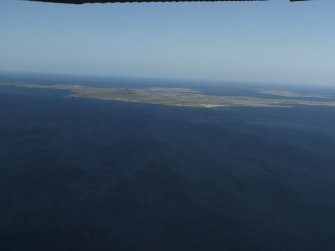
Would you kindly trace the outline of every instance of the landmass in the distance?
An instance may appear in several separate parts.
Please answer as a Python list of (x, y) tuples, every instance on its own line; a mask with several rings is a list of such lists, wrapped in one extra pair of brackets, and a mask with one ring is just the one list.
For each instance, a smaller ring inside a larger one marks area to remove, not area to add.
[(312, 94), (296, 93), (298, 92), (283, 90), (264, 89), (261, 89), (259, 92), (262, 94), (270, 95), (275, 96), (291, 98), (308, 98), (327, 99), (331, 99), (332, 97), (328, 95)]
[(315, 95), (305, 95), (287, 91), (265, 90), (261, 90), (259, 93), (285, 97), (280, 99), (272, 98), (265, 98), (249, 96), (234, 96), (212, 95), (204, 94), (197, 90), (182, 88), (145, 88), (141, 89), (131, 88), (103, 88), (75, 85), (56, 84), (52, 85), (47, 85), (23, 83), (1, 83), (0, 87), (33, 88), (37, 88), (61, 90), (65, 90), (69, 91), (68, 97), (77, 98), (83, 98), (108, 100), (143, 103), (152, 104), (157, 104), (173, 106), (179, 106), (205, 108), (226, 107), (290, 107), (295, 105), (328, 106), (335, 107), (335, 101), (328, 101), (302, 100), (297, 98), (330, 98), (325, 96)]

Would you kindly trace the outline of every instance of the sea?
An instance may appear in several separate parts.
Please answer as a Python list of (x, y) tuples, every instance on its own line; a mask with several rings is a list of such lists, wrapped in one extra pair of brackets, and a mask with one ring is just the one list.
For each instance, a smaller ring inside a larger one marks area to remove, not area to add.
[[(235, 107), (215, 109), (193, 108), (87, 99), (68, 98), (65, 91), (45, 89), (26, 89), (0, 86), (0, 250), (5, 251), (23, 250), (28, 251), (139, 251), (158, 250), (162, 251), (283, 250), (335, 250), (335, 107), (297, 105), (289, 108), (239, 108)], [(98, 87), (144, 88), (155, 87), (192, 88), (211, 95), (234, 95), (268, 97), (257, 90), (268, 88), (270, 84), (145, 79), (137, 78), (0, 73), (0, 83), (77, 84)], [(335, 97), (335, 88), (298, 85), (273, 84), (270, 89), (281, 89), (323, 94)]]

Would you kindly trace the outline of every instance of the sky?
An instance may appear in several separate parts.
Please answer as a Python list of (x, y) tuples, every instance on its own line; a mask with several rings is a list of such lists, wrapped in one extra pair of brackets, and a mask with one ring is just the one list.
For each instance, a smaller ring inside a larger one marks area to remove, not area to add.
[(64, 4), (49, 4), (16, 0), (0, 0), (0, 72), (21, 72), (63, 74), (80, 74), (91, 75), (205, 80), (307, 84), (318, 85), (335, 85), (335, 0), (317, 0), (306, 2), (289, 3), (288, 0), (274, 0), (267, 2), (164, 3), (108, 4), (68, 5)]

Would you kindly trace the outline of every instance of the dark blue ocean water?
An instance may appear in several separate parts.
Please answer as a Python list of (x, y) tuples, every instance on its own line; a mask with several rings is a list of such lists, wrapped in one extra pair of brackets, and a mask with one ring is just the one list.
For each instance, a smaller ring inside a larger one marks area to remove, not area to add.
[[(0, 250), (131, 250), (335, 250), (335, 206), (335, 109), (330, 107), (258, 108), (235, 108), (215, 110), (161, 106), (108, 101), (65, 98), (65, 93), (60, 91), (10, 88), (0, 88)], [(172, 81), (117, 79), (100, 82), (96, 79), (60, 78), (20, 76), (2, 76), (2, 81), (18, 81), (38, 83), (68, 83), (134, 87), (159, 86), (187, 87), (192, 85), (209, 93), (229, 92), (233, 94), (257, 93), (255, 87), (230, 84), (226, 86), (209, 85)]]

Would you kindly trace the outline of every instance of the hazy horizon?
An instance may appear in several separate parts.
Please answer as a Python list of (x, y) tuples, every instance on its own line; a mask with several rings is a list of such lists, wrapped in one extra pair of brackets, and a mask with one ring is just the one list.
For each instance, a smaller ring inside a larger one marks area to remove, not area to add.
[(91, 85), (97, 84), (102, 81), (107, 87), (109, 81), (112, 81), (110, 85), (112, 88), (118, 81), (121, 85), (123, 81), (131, 81), (135, 83), (139, 80), (141, 85), (146, 82), (151, 85), (153, 82), (157, 81), (157, 87), (162, 86), (189, 86), (187, 85), (196, 86), (228, 86), (243, 87), (254, 86), (274, 88), (278, 88), (284, 90), (294, 88), (300, 88), (300, 90), (309, 89), (316, 89), (335, 90), (335, 85), (324, 83), (300, 83), (260, 81), (226, 80), (197, 79), (185, 78), (141, 76), (130, 76), (122, 75), (124, 76), (110, 75), (104, 75), (79, 73), (75, 74), (67, 73), (60, 73), (20, 72), (0, 71), (0, 81), (5, 82), (6, 79), (12, 82), (28, 82), (33, 83), (37, 78), (41, 84), (47, 84), (51, 81), (56, 83), (71, 83), (71, 81), (77, 81), (76, 84), (86, 84)]

